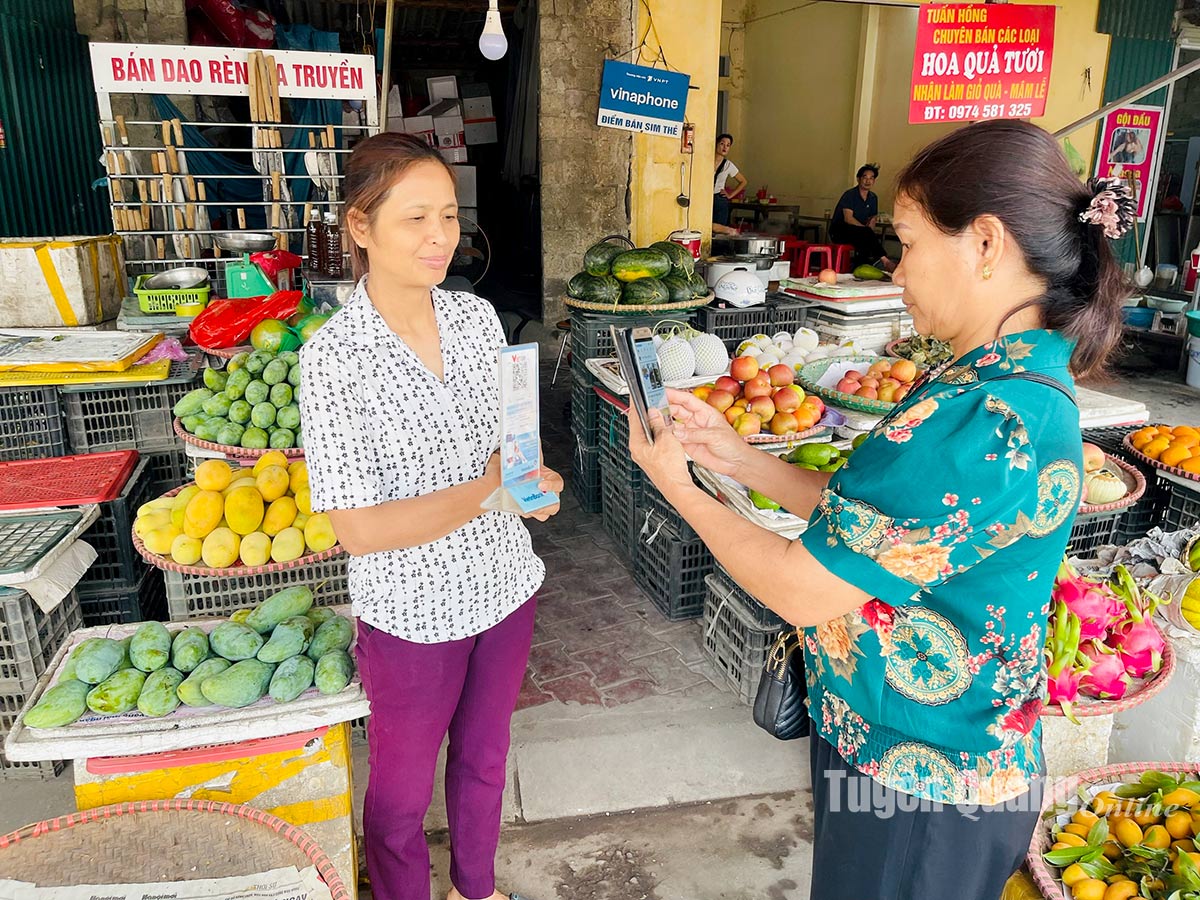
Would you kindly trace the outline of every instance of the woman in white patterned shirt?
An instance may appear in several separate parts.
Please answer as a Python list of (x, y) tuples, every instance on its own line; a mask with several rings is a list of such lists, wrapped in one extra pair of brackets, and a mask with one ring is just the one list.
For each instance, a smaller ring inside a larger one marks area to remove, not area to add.
[[(439, 290), (460, 237), (453, 173), (436, 151), (409, 135), (384, 133), (360, 143), (347, 160), (345, 222), (359, 283), (349, 302), (302, 349), (302, 406), (313, 507), (327, 511), (350, 559), (350, 591), (359, 626), (356, 654), (372, 710), (368, 726), (370, 776), (364, 810), (367, 862), (374, 895), (381, 900), (421, 900), (430, 896), (429, 854), (423, 831), (439, 749), (449, 733), (446, 796), (452, 851), (450, 900), (496, 898), (494, 871), (511, 717), (527, 665), (536, 599), (545, 571), (518, 516), (482, 510), (481, 504), (500, 485), (498, 352), (506, 340), (492, 306), (472, 294)], [(561, 491), (562, 477), (543, 468), (541, 489)], [(535, 514), (542, 521), (558, 510), (555, 505)]]

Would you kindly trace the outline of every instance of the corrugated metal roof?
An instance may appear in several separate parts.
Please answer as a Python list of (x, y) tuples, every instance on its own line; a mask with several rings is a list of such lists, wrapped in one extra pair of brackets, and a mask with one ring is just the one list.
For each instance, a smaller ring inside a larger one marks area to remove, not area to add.
[(4, 4), (6, 14), (20, 18), (38, 22), (49, 27), (75, 29), (74, 9), (71, 0), (5, 0)]
[[(1111, 44), (1104, 93), (1104, 102), (1108, 103), (1166, 74), (1171, 71), (1174, 59), (1175, 44), (1173, 40), (1148, 40), (1113, 36)], [(1139, 101), (1143, 104), (1163, 106), (1166, 101), (1166, 90), (1163, 89)]]
[(1175, 0), (1100, 0), (1096, 31), (1118, 37), (1163, 40), (1172, 35), (1176, 6)]

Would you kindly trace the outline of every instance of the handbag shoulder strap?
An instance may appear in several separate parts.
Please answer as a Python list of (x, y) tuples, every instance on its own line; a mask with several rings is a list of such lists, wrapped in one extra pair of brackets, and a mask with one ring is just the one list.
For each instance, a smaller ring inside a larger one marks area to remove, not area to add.
[(1014, 380), (1024, 380), (1048, 386), (1057, 390), (1069, 399), (1072, 405), (1078, 406), (1078, 402), (1073, 392), (1059, 380), (1043, 374), (1034, 372), (1018, 372), (997, 376), (987, 381)]

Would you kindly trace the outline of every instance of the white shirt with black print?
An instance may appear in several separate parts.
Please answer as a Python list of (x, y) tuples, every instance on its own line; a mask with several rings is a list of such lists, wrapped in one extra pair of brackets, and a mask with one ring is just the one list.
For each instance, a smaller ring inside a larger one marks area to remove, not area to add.
[[(501, 324), (491, 305), (471, 293), (432, 290), (441, 344), (445, 380), (433, 375), (404, 341), (389, 328), (368, 297), (363, 278), (347, 302), (301, 350), (303, 431), (313, 510), (354, 509), (425, 495), (479, 478), (499, 444), (498, 350), (507, 344)], [(544, 579), (545, 567), (533, 551), (530, 536), (521, 518), (510, 513), (485, 512), (445, 537), (423, 545), (350, 557), (349, 586), (354, 614), (374, 627), (411, 642), (431, 644), (474, 636), (499, 623), (535, 593)]]

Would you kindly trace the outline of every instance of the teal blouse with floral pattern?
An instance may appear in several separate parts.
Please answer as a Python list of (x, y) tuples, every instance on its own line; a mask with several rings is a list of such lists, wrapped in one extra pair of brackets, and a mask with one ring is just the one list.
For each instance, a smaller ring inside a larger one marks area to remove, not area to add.
[(830, 482), (801, 541), (828, 570), (874, 597), (859, 609), (804, 632), (810, 711), (814, 727), (850, 765), (896, 791), (945, 803), (995, 804), (1024, 793), (1042, 767), (1040, 723), (1045, 673), (1042, 651), (1051, 589), (1081, 499), (1082, 459), (1078, 409), (1055, 387), (1025, 379), (992, 380), (1014, 372), (1037, 372), (1073, 387), (1068, 365), (1073, 345), (1058, 332), (1031, 331), (1004, 337), (934, 371), (893, 417), (882, 421)]

